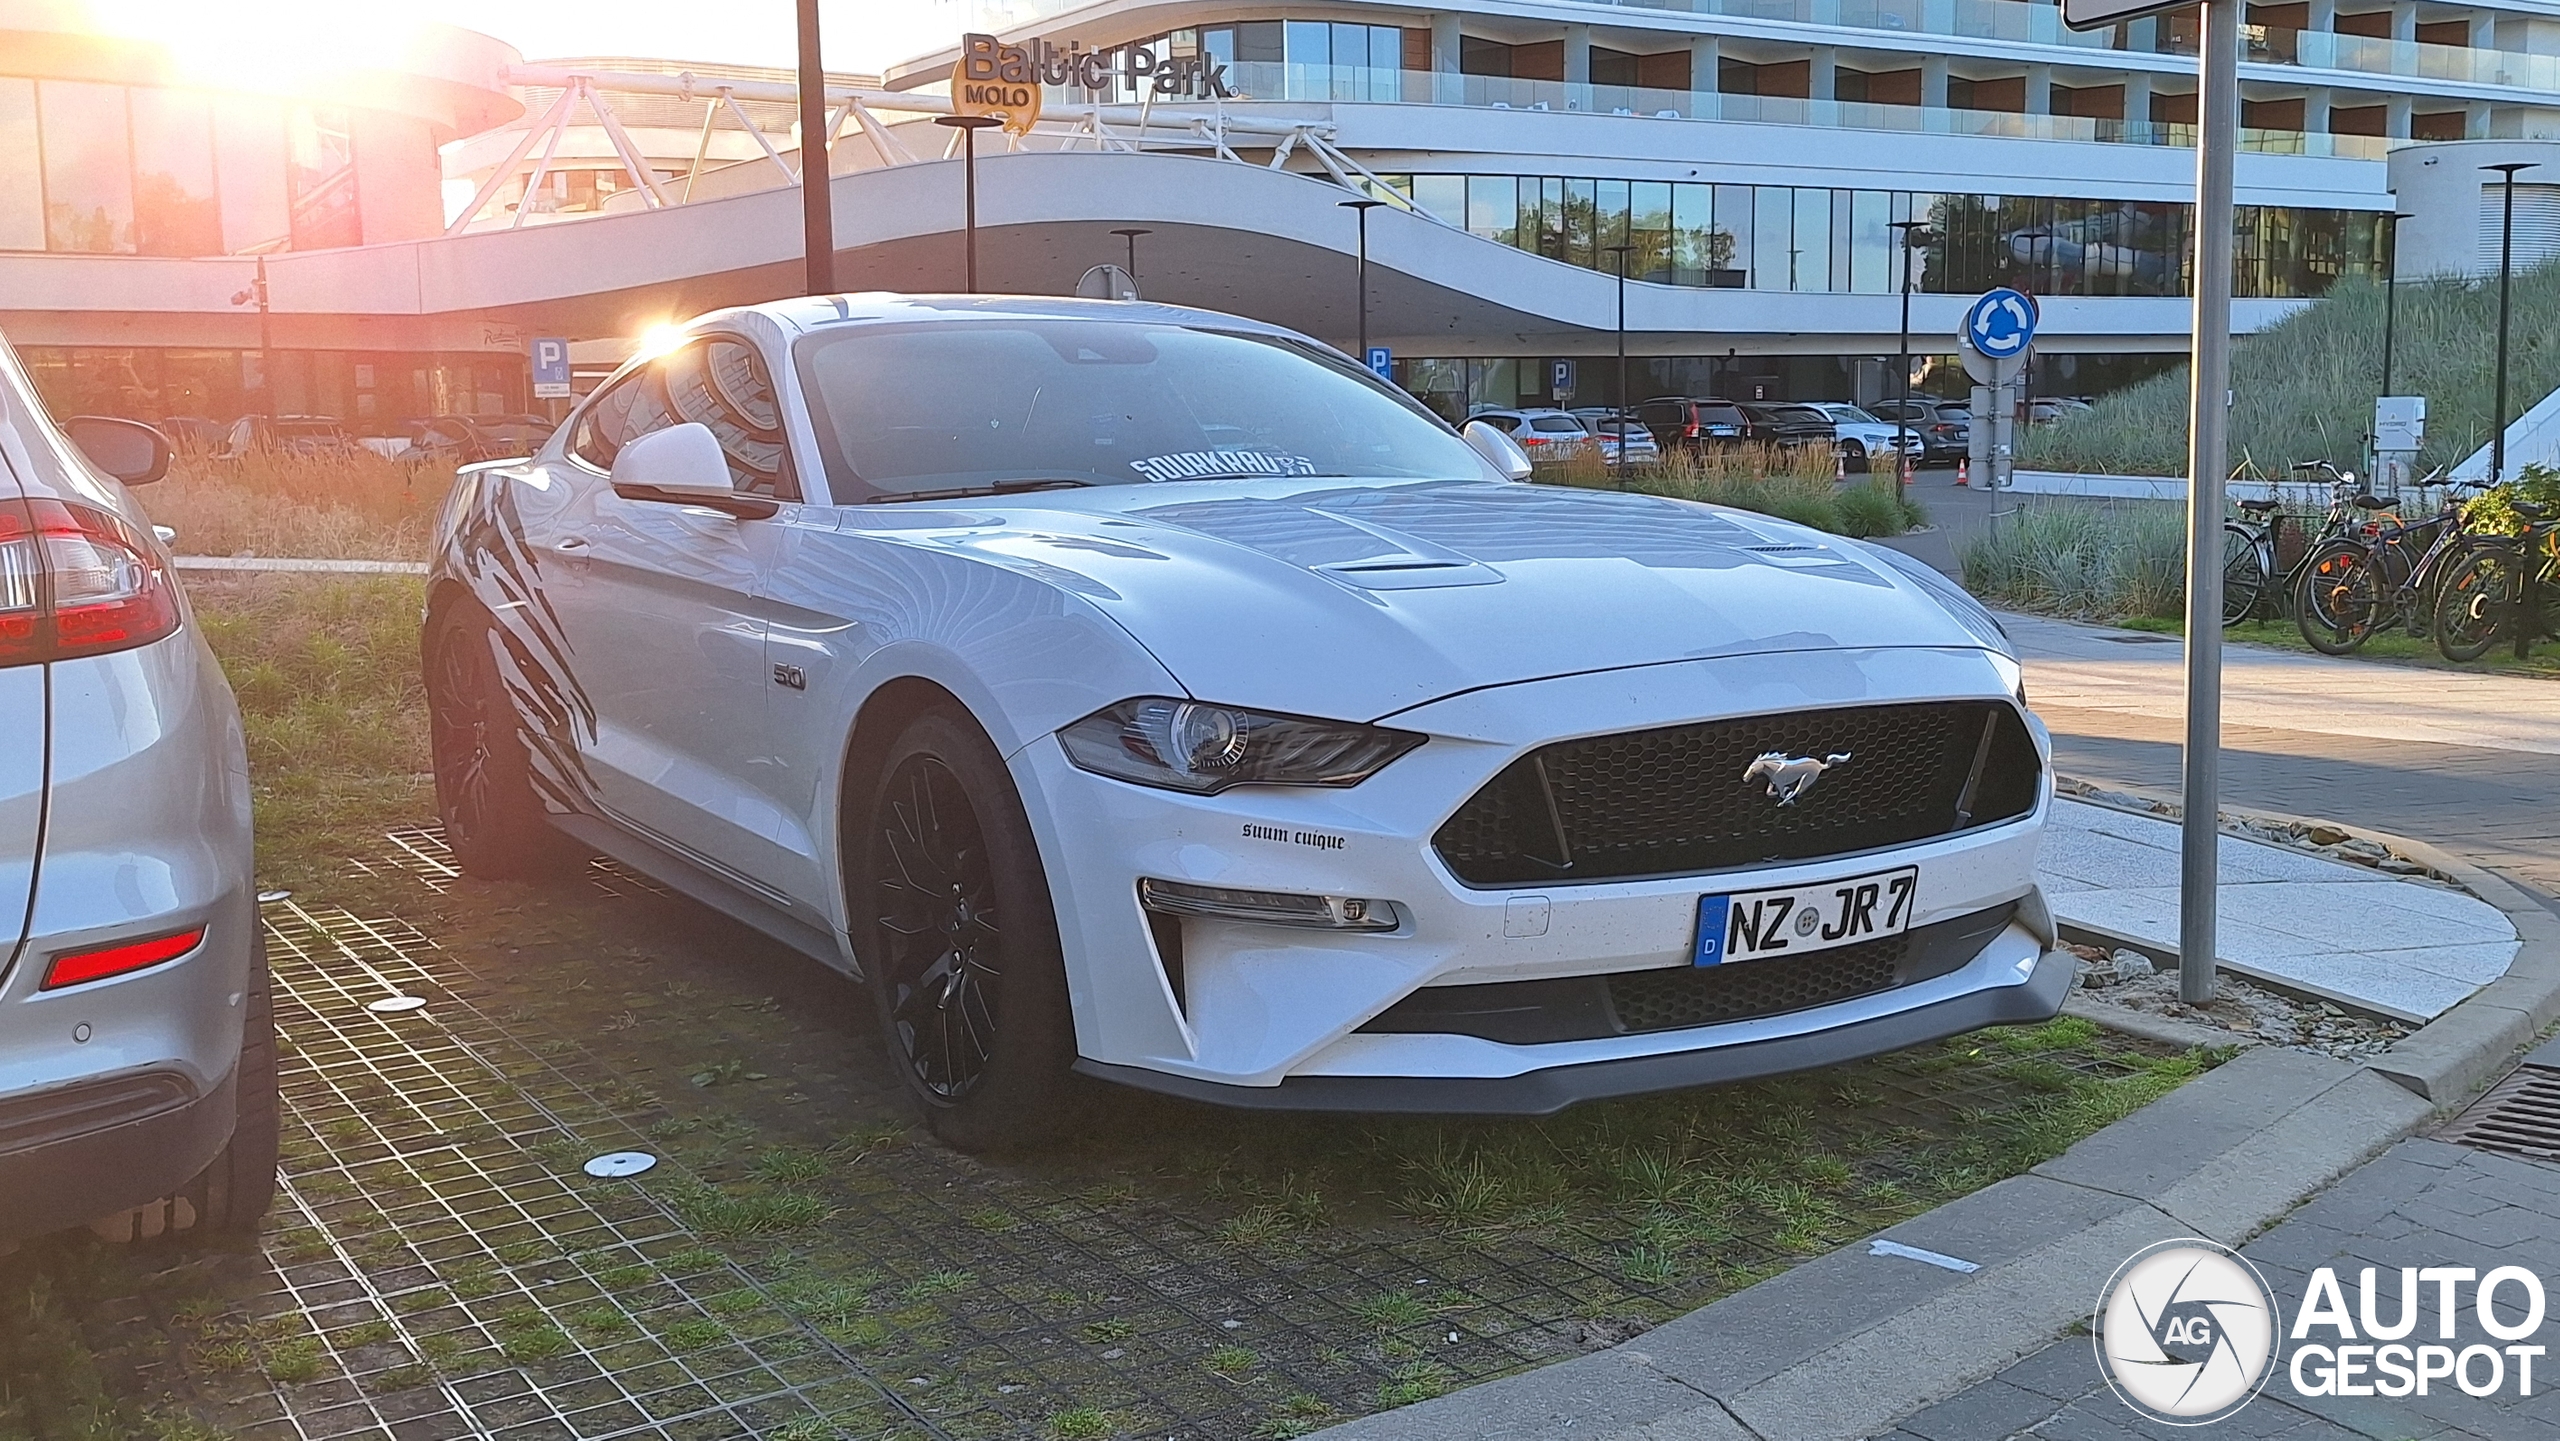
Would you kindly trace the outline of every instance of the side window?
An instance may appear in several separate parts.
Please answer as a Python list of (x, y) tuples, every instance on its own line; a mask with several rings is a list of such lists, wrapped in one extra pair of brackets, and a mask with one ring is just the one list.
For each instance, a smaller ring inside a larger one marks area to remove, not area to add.
[(598, 396), (582, 415), (571, 448), (576, 457), (608, 473), (621, 447), (641, 435), (681, 422), (700, 422), (720, 441), (738, 491), (780, 500), (797, 500), (801, 494), (789, 467), (778, 398), (760, 358), (748, 344), (724, 337), (714, 337), (685, 346), (628, 376)]

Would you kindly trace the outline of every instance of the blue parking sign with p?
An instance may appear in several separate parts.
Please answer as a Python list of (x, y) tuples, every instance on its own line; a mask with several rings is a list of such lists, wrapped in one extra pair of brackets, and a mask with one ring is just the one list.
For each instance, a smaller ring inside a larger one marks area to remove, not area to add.
[(570, 360), (567, 340), (561, 338), (537, 338), (531, 344), (533, 394), (536, 399), (568, 398), (572, 395)]
[(1392, 357), (1390, 348), (1381, 346), (1371, 346), (1366, 351), (1366, 363), (1368, 368), (1382, 380), (1392, 380)]

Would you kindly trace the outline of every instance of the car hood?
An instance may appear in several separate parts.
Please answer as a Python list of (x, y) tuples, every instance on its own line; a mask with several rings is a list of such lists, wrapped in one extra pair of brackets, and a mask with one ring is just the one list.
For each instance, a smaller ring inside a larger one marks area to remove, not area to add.
[[(1365, 720), (1470, 689), (1630, 666), (1770, 651), (1919, 646), (1980, 648), (1983, 642), (1940, 602), (1856, 543), (1757, 515), (1652, 496), (1500, 482), (1348, 482), (1310, 479), (1108, 487), (1007, 498), (934, 541), (1031, 574), (1085, 598), (1118, 621), (1197, 697), (1263, 709)], [(901, 531), (926, 519), (902, 505)]]

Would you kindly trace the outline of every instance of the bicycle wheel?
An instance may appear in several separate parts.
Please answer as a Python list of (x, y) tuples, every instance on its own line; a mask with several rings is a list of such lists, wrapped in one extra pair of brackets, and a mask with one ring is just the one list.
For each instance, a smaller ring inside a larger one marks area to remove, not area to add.
[(2434, 628), (2438, 649), (2449, 660), (2465, 662), (2479, 659), (2494, 645), (2509, 619), (2518, 582), (2522, 579), (2521, 557), (2512, 545), (2496, 542), (2477, 542), (2450, 558), (2436, 604)]
[(2351, 541), (2332, 541), (2315, 552), (2303, 568), (2295, 599), (2296, 622), (2307, 643), (2324, 654), (2345, 655), (2361, 647), (2370, 635), (2381, 613), (2378, 579), (2369, 551), (2362, 545)]
[(2226, 628), (2254, 614), (2271, 580), (2264, 549), (2257, 534), (2235, 523), (2225, 522), (2223, 529), (2224, 554), (2222, 622)]

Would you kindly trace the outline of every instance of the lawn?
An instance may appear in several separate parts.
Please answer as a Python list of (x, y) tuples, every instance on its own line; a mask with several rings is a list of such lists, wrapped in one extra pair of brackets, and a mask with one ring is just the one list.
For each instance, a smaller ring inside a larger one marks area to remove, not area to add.
[[(790, 1435), (1279, 1437), (1603, 1346), (2046, 1158), (2211, 1065), (2064, 1019), (1766, 1082), (1579, 1108), (1545, 1120), (1244, 1116), (1128, 1092), (1105, 1096), (1092, 1131), (1051, 1153), (992, 1164), (946, 1152), (918, 1130), (885, 1065), (866, 997), (827, 970), (615, 872), (543, 888), (482, 884), (439, 872), (415, 661), (420, 590), (411, 579), (263, 576), (191, 584), (197, 615), (242, 698), (258, 792), (262, 881), (295, 893), (268, 909), (287, 1044), (287, 1188), (261, 1254), (207, 1254), (58, 1237), (0, 1259), (0, 1438), (233, 1435), (289, 1415), (304, 1436), (346, 1435), (347, 1416), (467, 1409), (478, 1424), (568, 1413), (608, 1375), (648, 1414)], [(635, 1181), (586, 1181), (576, 1164), (613, 1149), (648, 1149), (662, 1163)], [(393, 1023), (363, 1010), (378, 981), (429, 997), (429, 1009)]]

